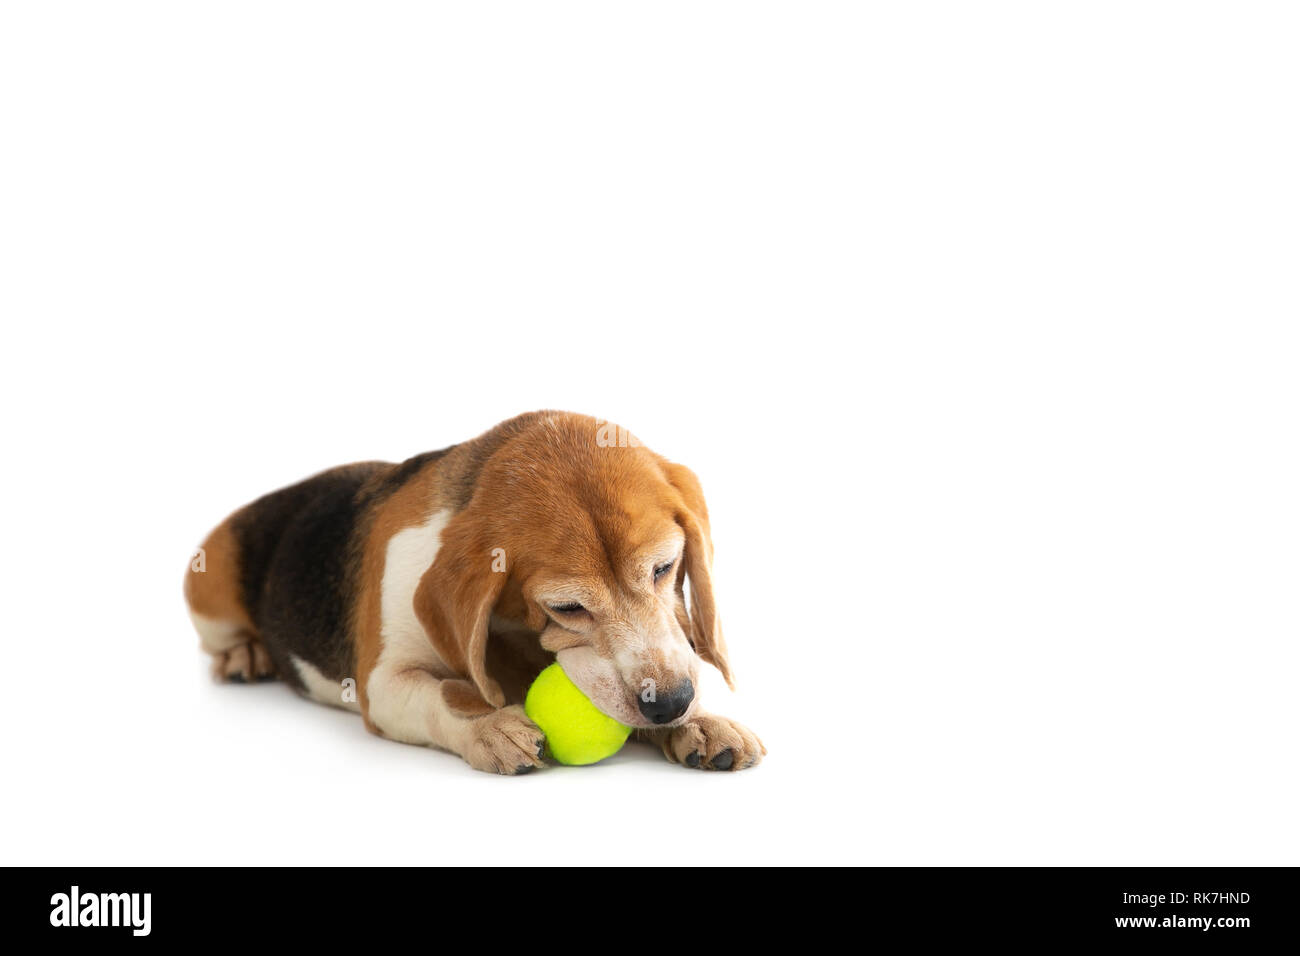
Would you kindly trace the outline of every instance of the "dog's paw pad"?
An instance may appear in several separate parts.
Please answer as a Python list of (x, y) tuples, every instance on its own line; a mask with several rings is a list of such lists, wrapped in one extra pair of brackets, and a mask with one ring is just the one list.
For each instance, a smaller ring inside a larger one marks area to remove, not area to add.
[(712, 759), (710, 764), (712, 769), (724, 771), (732, 768), (735, 757), (734, 752), (730, 747), (723, 750)]

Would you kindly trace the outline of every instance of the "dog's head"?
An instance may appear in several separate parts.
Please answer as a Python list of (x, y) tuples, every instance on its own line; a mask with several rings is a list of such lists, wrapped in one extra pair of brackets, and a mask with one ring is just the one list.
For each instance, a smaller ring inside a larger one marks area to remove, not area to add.
[(445, 527), (439, 552), (417, 591), (417, 608), (442, 656), (472, 678), (487, 701), (501, 707), (508, 699), (489, 662), (490, 622), (505, 621), (536, 635), (537, 646), (555, 656), (578, 687), (604, 712), (627, 725), (647, 727), (675, 723), (691, 712), (699, 684), (698, 661), (713, 663), (731, 684), (725, 645), (714, 604), (708, 515), (700, 484), (692, 472), (647, 450), (625, 431), (584, 416), (550, 413), (526, 417), (505, 433), (484, 435), (485, 448), (471, 457), (475, 471), (463, 507)]

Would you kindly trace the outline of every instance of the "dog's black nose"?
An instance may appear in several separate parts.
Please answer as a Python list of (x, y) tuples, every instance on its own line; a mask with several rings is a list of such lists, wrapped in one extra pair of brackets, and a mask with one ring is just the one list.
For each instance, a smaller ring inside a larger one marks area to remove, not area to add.
[(662, 724), (671, 722), (682, 716), (693, 702), (694, 690), (692, 682), (687, 679), (670, 693), (656, 693), (653, 700), (646, 700), (644, 693), (639, 701), (639, 708), (644, 716), (655, 724)]

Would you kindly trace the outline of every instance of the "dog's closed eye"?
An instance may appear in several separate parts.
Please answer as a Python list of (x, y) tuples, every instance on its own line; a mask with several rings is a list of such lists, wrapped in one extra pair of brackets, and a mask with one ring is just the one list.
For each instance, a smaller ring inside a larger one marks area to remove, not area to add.
[(577, 602), (568, 602), (560, 604), (548, 605), (549, 609), (554, 612), (561, 614), (568, 615), (576, 614), (585, 610), (584, 606)]
[(676, 562), (676, 558), (661, 565), (655, 567), (653, 571), (653, 579), (657, 582), (672, 569)]

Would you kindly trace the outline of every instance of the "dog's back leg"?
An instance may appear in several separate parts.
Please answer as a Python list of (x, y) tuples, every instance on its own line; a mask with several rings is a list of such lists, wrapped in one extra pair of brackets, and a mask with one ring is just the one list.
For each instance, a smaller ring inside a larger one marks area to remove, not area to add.
[(240, 559), (237, 540), (231, 529), (231, 519), (227, 519), (209, 535), (192, 559), (185, 578), (184, 593), (201, 645), (213, 658), (213, 674), (216, 679), (236, 683), (277, 679), (273, 662), (259, 636), (241, 596)]

